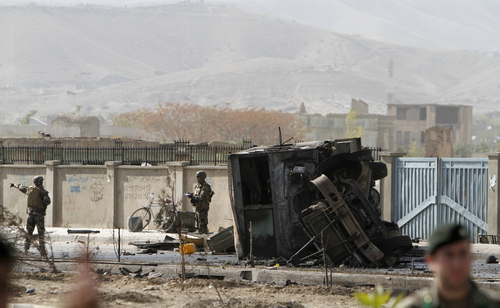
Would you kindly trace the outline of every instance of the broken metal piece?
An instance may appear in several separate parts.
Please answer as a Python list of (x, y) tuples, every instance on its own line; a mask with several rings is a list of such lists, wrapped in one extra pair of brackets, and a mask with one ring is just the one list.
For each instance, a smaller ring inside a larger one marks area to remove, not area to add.
[(67, 233), (70, 234), (85, 234), (96, 233), (100, 233), (100, 230), (96, 230), (80, 229), (67, 229)]
[(179, 242), (178, 241), (174, 242), (156, 242), (152, 243), (149, 241), (138, 241), (136, 242), (129, 242), (130, 245), (134, 245), (140, 249), (145, 249), (166, 250), (173, 250), (179, 246)]
[(221, 231), (215, 235), (207, 239), (207, 243), (212, 253), (230, 252), (234, 251), (234, 227), (232, 226)]

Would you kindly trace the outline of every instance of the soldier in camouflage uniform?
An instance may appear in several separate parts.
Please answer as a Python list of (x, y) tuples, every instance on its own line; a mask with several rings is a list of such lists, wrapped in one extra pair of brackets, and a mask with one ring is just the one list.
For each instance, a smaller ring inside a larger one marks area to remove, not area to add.
[(37, 227), (39, 236), (40, 252), (45, 255), (45, 246), (44, 237), (45, 231), (44, 220), (47, 206), (51, 203), (48, 191), (43, 188), (43, 176), (36, 176), (33, 181), (34, 185), (30, 186), (23, 186), (19, 184), (10, 183), (10, 187), (14, 187), (28, 196), (27, 203), (27, 212), (28, 216), (26, 229), (29, 235), (26, 239), (24, 248), (26, 253), (29, 249), (31, 244), (30, 238), (34, 232), (35, 224)]
[(429, 288), (410, 295), (399, 303), (396, 308), (438, 308), (440, 307), (451, 308), (471, 307), (476, 308), (487, 308), (500, 307), (500, 300), (497, 294), (491, 294), (479, 289), (470, 277), (470, 271), (472, 259), (467, 231), (464, 227), (457, 224), (446, 224), (436, 228), (429, 241), (426, 258), (426, 262), (434, 272), (435, 279), (433, 285)]
[(198, 171), (196, 175), (197, 184), (193, 193), (186, 194), (190, 200), (192, 204), (196, 209), (196, 213), (198, 228), (200, 234), (207, 234), (208, 232), (207, 223), (208, 225), (208, 213), (211, 200), (213, 193), (209, 184), (205, 182), (206, 177), (206, 173), (203, 171)]

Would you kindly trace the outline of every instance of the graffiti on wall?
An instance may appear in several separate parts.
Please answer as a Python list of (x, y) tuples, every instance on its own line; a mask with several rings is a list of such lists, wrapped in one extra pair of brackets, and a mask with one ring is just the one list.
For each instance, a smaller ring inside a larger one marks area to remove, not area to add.
[(70, 184), (70, 193), (81, 193), (85, 191), (89, 194), (92, 202), (97, 202), (103, 199), (104, 195), (104, 190), (103, 179), (106, 177), (103, 175), (80, 175), (72, 174), (67, 177), (67, 183)]
[(128, 175), (123, 175), (120, 179), (124, 182), (132, 182), (151, 183), (158, 183), (163, 182), (163, 184), (166, 180), (164, 176), (138, 175), (132, 175), (134, 176)]
[(150, 193), (160, 194), (160, 190), (156, 192), (152, 190), (159, 190), (163, 187), (162, 183), (166, 183), (166, 176), (151, 175), (125, 175), (121, 176), (120, 180), (122, 180), (124, 184), (123, 196), (124, 200), (138, 200), (149, 199)]
[(98, 182), (94, 182), (90, 187), (91, 193), (92, 191), (91, 200), (94, 202), (96, 202), (103, 199), (104, 191), (104, 186), (101, 182), (100, 179)]
[(19, 178), (18, 183), (24, 186), (28, 186), (33, 184), (33, 177), (25, 175), (20, 175)]
[(145, 185), (133, 185), (125, 186), (124, 189), (124, 199), (127, 200), (145, 199), (149, 198), (149, 194), (151, 193), (151, 186), (152, 185), (149, 184)]

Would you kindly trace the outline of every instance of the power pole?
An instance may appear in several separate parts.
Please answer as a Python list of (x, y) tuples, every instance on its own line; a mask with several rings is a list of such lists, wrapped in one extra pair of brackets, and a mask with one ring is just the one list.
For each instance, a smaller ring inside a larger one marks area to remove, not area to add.
[(388, 85), (386, 92), (386, 96), (387, 104), (392, 104), (394, 100), (393, 81), (393, 65), (394, 67), (392, 56), (389, 61), (388, 67), (387, 69), (389, 78)]

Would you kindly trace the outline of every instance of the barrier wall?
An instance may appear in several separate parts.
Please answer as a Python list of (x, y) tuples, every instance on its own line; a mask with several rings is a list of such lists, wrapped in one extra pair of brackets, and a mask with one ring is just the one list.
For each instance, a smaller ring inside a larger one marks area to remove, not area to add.
[(49, 161), (42, 165), (0, 165), (1, 178), (0, 193), (0, 203), (10, 211), (17, 213), (25, 222), (27, 217), (26, 212), (26, 195), (13, 188), (9, 188), (11, 183), (26, 185), (32, 185), (33, 176), (40, 175), (45, 177), (44, 186), (49, 192), (53, 203), (47, 208), (46, 226), (77, 228), (111, 228), (115, 227), (126, 228), (127, 218), (138, 208), (148, 204), (150, 193), (154, 193), (157, 197), (164, 193), (173, 198), (179, 210), (188, 211), (195, 211), (185, 196), (183, 192), (192, 192), (196, 182), (195, 175), (197, 171), (204, 170), (207, 174), (207, 181), (215, 192), (209, 213), (209, 230), (217, 231), (220, 226), (227, 227), (232, 225), (232, 214), (228, 192), (227, 166), (190, 166), (188, 162), (176, 162), (163, 166), (137, 166), (121, 165), (117, 162), (106, 162), (105, 166), (99, 165), (86, 166), (80, 165), (61, 165), (56, 161)]

